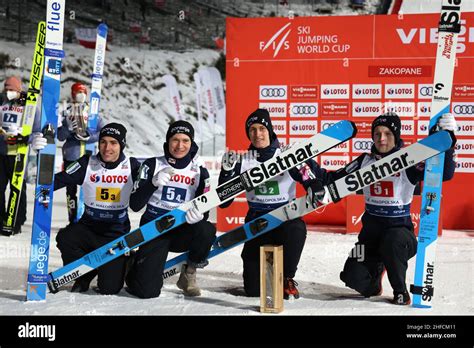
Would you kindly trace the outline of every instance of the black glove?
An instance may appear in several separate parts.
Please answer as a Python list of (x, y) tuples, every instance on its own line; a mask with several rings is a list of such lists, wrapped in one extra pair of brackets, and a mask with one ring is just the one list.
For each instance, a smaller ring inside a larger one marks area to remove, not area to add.
[(29, 139), (29, 136), (16, 135), (14, 136), (9, 136), (6, 141), (8, 145), (14, 145), (23, 144), (27, 144)]
[(321, 180), (317, 179), (313, 179), (315, 180), (311, 180), (309, 187), (307, 189), (307, 203), (311, 205), (315, 208), (321, 205), (327, 204), (331, 201), (329, 195), (321, 181)]

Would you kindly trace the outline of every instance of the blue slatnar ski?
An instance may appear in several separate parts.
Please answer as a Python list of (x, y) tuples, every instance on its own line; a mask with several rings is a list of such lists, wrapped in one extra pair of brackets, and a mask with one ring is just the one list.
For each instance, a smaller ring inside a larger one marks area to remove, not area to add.
[(322, 153), (355, 136), (356, 129), (353, 123), (348, 121), (341, 121), (326, 130), (294, 145), (275, 157), (243, 173), (239, 176), (219, 186), (214, 190), (209, 191), (191, 201), (184, 203), (178, 208), (169, 212), (131, 232), (111, 242), (75, 261), (55, 271), (50, 273), (51, 280), (47, 283), (53, 293), (57, 291), (59, 287), (68, 283), (87, 272), (92, 270), (169, 231), (185, 223), (185, 215), (187, 210), (194, 206), (202, 214), (247, 190), (252, 190), (262, 183), (300, 164), (313, 157)]
[[(210, 259), (248, 241), (266, 233), (278, 227), (285, 222), (305, 215), (325, 207), (327, 204), (314, 207), (308, 204), (307, 196), (302, 196), (289, 203), (255, 219), (218, 237), (214, 243), (209, 253), (207, 258)], [(406, 157), (409, 167), (439, 153), (448, 150), (453, 144), (453, 140), (449, 134), (445, 131), (440, 131), (426, 138), (376, 162), (367, 167), (362, 168), (357, 171), (362, 178), (366, 172), (370, 172), (373, 167), (380, 167), (384, 164), (389, 163), (395, 158)], [(339, 199), (354, 193), (369, 184), (361, 184), (357, 187), (353, 187), (353, 177), (357, 177), (356, 171), (338, 180), (333, 185), (334, 189), (327, 188), (328, 192), (333, 192)], [(163, 277), (165, 279), (180, 272), (181, 265), (186, 264), (188, 257), (188, 251), (167, 261), (164, 268)], [(351, 177), (350, 185), (345, 181)], [(383, 180), (386, 177), (380, 177), (377, 181)], [(398, 172), (405, 168), (399, 168)]]

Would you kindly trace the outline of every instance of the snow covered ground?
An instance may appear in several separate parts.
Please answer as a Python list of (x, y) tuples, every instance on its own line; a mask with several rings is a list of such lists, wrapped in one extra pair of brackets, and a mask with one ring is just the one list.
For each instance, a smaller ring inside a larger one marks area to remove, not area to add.
[[(187, 315), (259, 315), (259, 299), (243, 297), (242, 279), (241, 246), (211, 260), (210, 265), (198, 273), (198, 281), (203, 291), (201, 297), (187, 299), (176, 286), (177, 276), (167, 279), (160, 298), (143, 300), (132, 297), (124, 289), (116, 296), (102, 296), (91, 290), (83, 294), (74, 294), (64, 289), (56, 294), (48, 294), (47, 301), (39, 303), (24, 302), (31, 231), (31, 218), (23, 228), (23, 233), (13, 237), (0, 237), (0, 315)], [(294, 301), (285, 301), (285, 310), (279, 315), (474, 315), (474, 232), (444, 231), (443, 237), (439, 239), (437, 252), (436, 285), (436, 299), (432, 309), (418, 309), (391, 305), (388, 301), (393, 295), (386, 276), (383, 283), (384, 291), (382, 296), (365, 300), (346, 287), (339, 279), (339, 274), (349, 251), (357, 239), (357, 235), (309, 232), (306, 244), (296, 277), (302, 297)], [(66, 224), (67, 218), (64, 189), (55, 193), (55, 200), (50, 261), (50, 270), (61, 266), (61, 260), (54, 241), (58, 229)], [(33, 209), (31, 199), (34, 188), (28, 184), (28, 216), (32, 216)], [(409, 263), (407, 284), (413, 281), (414, 258)], [(140, 214), (131, 212), (132, 227), (137, 227)], [(321, 231), (322, 227), (310, 226), (310, 230)]]

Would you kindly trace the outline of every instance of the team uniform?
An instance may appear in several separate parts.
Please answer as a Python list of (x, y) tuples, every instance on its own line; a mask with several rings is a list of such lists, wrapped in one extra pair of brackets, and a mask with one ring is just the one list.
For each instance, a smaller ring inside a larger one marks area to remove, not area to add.
[[(400, 299), (399, 304), (408, 304), (409, 300), (405, 282), (408, 264), (408, 260), (416, 254), (417, 242), (410, 214), (410, 208), (415, 188), (424, 179), (424, 164), (421, 163), (363, 189), (365, 200), (365, 211), (362, 217), (362, 228), (353, 251), (345, 263), (344, 268), (340, 275), (341, 280), (349, 287), (357, 291), (366, 297), (380, 295), (382, 290), (381, 283), (382, 277), (385, 270), (395, 295), (395, 303)], [(398, 140), (396, 146), (388, 153), (380, 154), (373, 145), (371, 152), (363, 154), (343, 168), (330, 174), (330, 179), (335, 180), (361, 168), (368, 166), (379, 159), (399, 150), (403, 145), (403, 141)], [(443, 180), (449, 180), (453, 177), (455, 169), (454, 148), (446, 152), (444, 167)], [(395, 126), (395, 133), (399, 131), (400, 125)], [(359, 258), (362, 250), (363, 259)], [(398, 132), (396, 138), (400, 139)]]
[[(191, 200), (209, 190), (209, 173), (201, 164), (198, 158), (198, 147), (193, 141), (188, 155), (180, 159), (173, 158), (168, 151), (168, 142), (164, 144), (164, 156), (147, 159), (141, 166), (139, 180), (131, 197), (130, 206), (134, 211), (138, 211), (146, 205), (146, 209), (140, 220), (141, 226), (178, 207), (183, 203)], [(162, 275), (168, 252), (184, 252), (189, 250), (188, 264), (195, 268), (201, 268), (209, 264), (206, 259), (215, 238), (216, 228), (207, 220), (208, 212), (201, 221), (191, 224), (187, 223), (162, 236), (155, 239), (141, 246), (134, 257), (134, 261), (127, 275), (126, 282), (130, 293), (141, 298), (152, 298), (160, 295), (163, 282)], [(172, 171), (169, 182), (165, 185), (155, 186), (152, 178), (164, 171)], [(181, 271), (181, 276), (185, 275), (185, 268)], [(184, 290), (180, 283), (181, 277), (177, 286)], [(191, 296), (198, 296), (199, 292)]]
[[(245, 243), (241, 256), (243, 260), (243, 277), (245, 293), (249, 296), (260, 296), (260, 246), (267, 244), (283, 245), (283, 255), (285, 287), (285, 297), (292, 295), (296, 298), (300, 296), (296, 288), (296, 283), (293, 279), (296, 273), (298, 264), (304, 247), (307, 232), (306, 225), (300, 217), (284, 223), (279, 227), (263, 235)], [(282, 174), (278, 177), (259, 186), (254, 190), (246, 193), (249, 208), (244, 222), (250, 221), (288, 203), (296, 197), (296, 182), (300, 183), (307, 189), (314, 181), (310, 173), (323, 182), (327, 180), (327, 173), (315, 161), (310, 160), (300, 169), (294, 168)], [(259, 110), (249, 116), (249, 120), (255, 113), (260, 118), (255, 123), (268, 124), (267, 128), (271, 137), (271, 142), (269, 146), (259, 150), (252, 145), (249, 148), (249, 153), (257, 154), (253, 156), (241, 156), (239, 161), (234, 162), (232, 167), (226, 168), (224, 165), (219, 176), (219, 185), (239, 175), (246, 170), (256, 167), (261, 163), (281, 153), (279, 142), (272, 130), (270, 118), (266, 110)], [(229, 207), (233, 199), (219, 206), (223, 208)]]
[[(55, 175), (54, 186), (55, 190), (71, 185), (81, 185), (83, 189), (85, 206), (84, 213), (80, 220), (60, 230), (56, 238), (58, 248), (61, 252), (62, 261), (65, 265), (72, 262), (90, 252), (130, 231), (130, 221), (128, 215), (128, 208), (130, 196), (133, 189), (133, 182), (138, 179), (140, 163), (134, 158), (129, 158), (121, 152), (117, 162), (104, 162), (101, 158), (100, 154), (91, 156), (86, 155), (70, 165), (63, 171)], [(117, 294), (123, 286), (126, 267), (126, 257), (120, 257), (101, 267), (95, 272), (90, 272), (81, 277), (76, 283), (79, 292), (87, 291), (91, 280), (98, 274), (98, 285), (100, 293), (107, 294)], [(102, 129), (109, 127), (109, 124)]]

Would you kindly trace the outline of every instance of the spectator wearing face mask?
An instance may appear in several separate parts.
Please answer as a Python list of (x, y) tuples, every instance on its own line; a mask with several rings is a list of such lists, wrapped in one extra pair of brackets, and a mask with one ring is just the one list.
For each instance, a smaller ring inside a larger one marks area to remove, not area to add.
[[(98, 130), (104, 126), (100, 116), (97, 131), (92, 130), (87, 128), (88, 115), (90, 110), (88, 100), (88, 90), (85, 84), (76, 81), (71, 88), (71, 99), (63, 113), (58, 129), (58, 141), (65, 141), (62, 148), (64, 168), (66, 168), (80, 158), (85, 153), (81, 153), (81, 144), (90, 143), (94, 143), (98, 141), (99, 134)], [(66, 186), (66, 190), (69, 224), (75, 222), (77, 215), (77, 185), (71, 184)]]
[[(0, 225), (1, 234), (9, 235), (16, 234), (21, 232), (21, 227), (26, 220), (26, 185), (24, 184), (20, 195), (20, 199), (15, 226), (13, 226), (13, 231), (7, 231), (3, 230), (4, 221), (6, 218), (6, 210), (7, 204), (5, 194), (7, 186), (11, 181), (13, 174), (18, 144), (28, 142), (29, 136), (22, 136), (22, 132), (23, 112), (25, 107), (26, 95), (22, 88), (21, 78), (14, 76), (10, 76), (4, 82), (4, 86), (0, 105)], [(39, 111), (37, 108), (35, 116), (35, 120), (39, 120)]]

